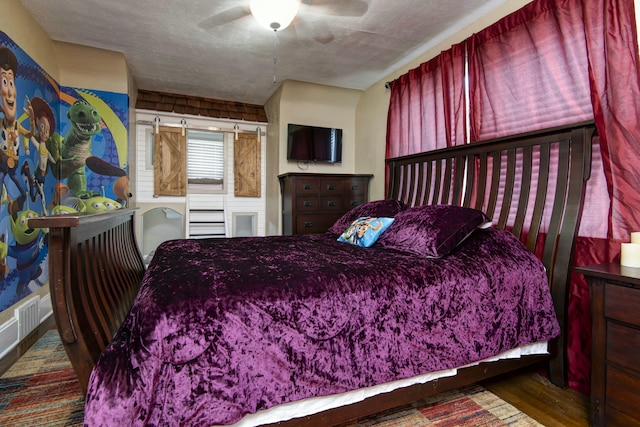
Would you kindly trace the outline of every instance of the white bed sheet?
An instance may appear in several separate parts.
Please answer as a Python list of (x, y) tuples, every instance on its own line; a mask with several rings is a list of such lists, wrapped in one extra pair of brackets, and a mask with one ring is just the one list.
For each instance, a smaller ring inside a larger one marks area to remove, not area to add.
[(453, 376), (457, 374), (458, 369), (479, 364), (483, 362), (489, 362), (504, 359), (513, 359), (528, 355), (548, 354), (548, 342), (542, 342), (519, 347), (505, 352), (490, 358), (458, 368), (443, 370), (365, 388), (339, 394), (310, 398), (284, 404), (252, 414), (248, 414), (231, 427), (253, 427), (310, 415), (330, 409), (355, 403), (376, 395), (416, 384), (429, 382), (436, 379)]

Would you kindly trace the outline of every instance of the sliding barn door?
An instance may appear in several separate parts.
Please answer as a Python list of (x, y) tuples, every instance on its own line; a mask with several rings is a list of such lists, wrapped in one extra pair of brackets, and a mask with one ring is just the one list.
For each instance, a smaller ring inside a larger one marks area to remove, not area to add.
[(240, 197), (261, 197), (261, 156), (260, 143), (256, 134), (250, 133), (239, 133), (237, 139), (234, 143), (234, 195)]
[(182, 136), (182, 128), (161, 126), (158, 133), (154, 133), (154, 195), (173, 196), (185, 196), (187, 191), (187, 154), (186, 133)]

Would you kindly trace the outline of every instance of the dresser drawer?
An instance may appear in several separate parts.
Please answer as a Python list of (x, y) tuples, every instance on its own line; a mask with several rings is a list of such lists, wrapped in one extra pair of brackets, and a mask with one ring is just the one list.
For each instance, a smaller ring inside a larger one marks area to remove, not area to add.
[(345, 212), (350, 210), (366, 202), (366, 197), (364, 196), (351, 196), (353, 197), (348, 197), (344, 198), (343, 205)]
[(326, 179), (321, 179), (320, 184), (320, 195), (341, 195), (343, 188), (343, 180), (335, 178), (324, 178)]
[(640, 407), (638, 403), (640, 400), (640, 378), (607, 365), (606, 374), (606, 405), (640, 421)]
[(605, 298), (604, 311), (605, 317), (613, 319), (640, 327), (640, 312), (637, 307), (640, 307), (640, 290), (622, 286), (605, 286)]
[(619, 324), (610, 320), (607, 324), (607, 347), (606, 358), (607, 362), (614, 363), (627, 369), (635, 371), (640, 377), (640, 359), (638, 356), (638, 349), (640, 349), (640, 329), (634, 328)]
[(320, 197), (312, 196), (309, 195), (305, 196), (301, 196), (295, 199), (296, 207), (299, 212), (315, 212), (319, 211), (321, 206)]
[(606, 422), (608, 426), (613, 426), (636, 427), (640, 427), (640, 420), (633, 418), (626, 414), (617, 410), (609, 405), (606, 405)]
[(342, 199), (340, 196), (334, 197), (316, 197), (312, 196), (306, 197), (303, 196), (296, 199), (296, 207), (298, 213), (325, 212), (343, 212), (344, 208)]
[(294, 183), (294, 191), (296, 195), (320, 195), (320, 188), (321, 184), (319, 180), (307, 179), (296, 179)]
[(335, 215), (325, 214), (310, 214), (308, 215), (302, 214), (295, 217), (297, 233), (301, 234), (314, 233), (325, 233), (335, 222), (340, 215), (334, 214)]
[(323, 212), (344, 212), (343, 199), (339, 196), (332, 197), (330, 196), (324, 196), (320, 198), (320, 205)]
[(343, 189), (342, 191), (344, 195), (355, 195), (364, 196), (367, 192), (368, 188), (368, 184), (366, 180), (358, 179), (351, 179), (343, 181)]

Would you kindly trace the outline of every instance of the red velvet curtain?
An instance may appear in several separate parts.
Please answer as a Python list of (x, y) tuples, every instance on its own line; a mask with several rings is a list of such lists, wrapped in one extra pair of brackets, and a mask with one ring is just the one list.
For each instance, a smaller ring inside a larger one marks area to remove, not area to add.
[(602, 162), (608, 188), (610, 217), (607, 238), (611, 240), (628, 241), (630, 231), (640, 231), (640, 173), (637, 168), (640, 164), (640, 80), (638, 64), (637, 28), (635, 20), (633, 0), (589, 0), (583, 9), (590, 75), (591, 93), (595, 121), (601, 136)]
[[(633, 1), (627, 0), (536, 0), (467, 40), (469, 48), (470, 140), (475, 141), (591, 119), (595, 120), (600, 137), (595, 140), (592, 174), (588, 186), (575, 257), (575, 265), (619, 261), (620, 243), (628, 240), (630, 231), (640, 231), (640, 186), (640, 122), (640, 85), (638, 73), (638, 50)], [(414, 83), (411, 72), (392, 84), (387, 141), (387, 158), (442, 147), (442, 121), (432, 109), (439, 107), (437, 101), (430, 101), (430, 107), (412, 116), (414, 103), (400, 102), (407, 87)], [(588, 287), (582, 276), (573, 274), (569, 303), (569, 386), (585, 394), (589, 393), (591, 331)], [(447, 145), (462, 143), (466, 138), (457, 138), (445, 139)], [(447, 113), (461, 114), (463, 110), (447, 110)], [(448, 123), (465, 123), (458, 117)], [(451, 96), (444, 87), (445, 99)], [(438, 57), (428, 63), (439, 62)], [(457, 89), (449, 89), (457, 95)]]
[[(640, 174), (638, 168), (640, 164), (640, 82), (638, 60), (637, 28), (633, 0), (588, 0), (583, 7), (591, 92), (594, 117), (600, 135), (601, 163), (593, 162), (592, 179), (589, 183), (585, 211), (576, 250), (575, 265), (581, 265), (606, 262), (619, 262), (620, 244), (629, 241), (629, 232), (640, 230)], [(591, 329), (579, 338), (585, 338), (578, 343), (578, 335), (574, 335), (576, 368), (569, 382), (572, 388), (588, 391), (588, 374), (586, 370), (590, 365), (580, 350), (590, 355)], [(574, 300), (570, 307), (576, 315), (582, 314), (586, 324), (589, 311), (587, 284), (582, 276), (574, 274)], [(596, 208), (608, 215), (592, 218)], [(597, 231), (606, 222), (606, 237)]]
[(561, 1), (539, 0), (530, 4), (471, 37), (469, 43), (469, 68), (471, 141), (477, 141), (588, 120), (592, 118), (586, 50), (581, 13), (571, 6), (576, 0)]
[(458, 44), (435, 58), (410, 71), (391, 83), (391, 96), (388, 114), (386, 156), (389, 158), (465, 143), (465, 89), (464, 85), (465, 65), (465, 44)]

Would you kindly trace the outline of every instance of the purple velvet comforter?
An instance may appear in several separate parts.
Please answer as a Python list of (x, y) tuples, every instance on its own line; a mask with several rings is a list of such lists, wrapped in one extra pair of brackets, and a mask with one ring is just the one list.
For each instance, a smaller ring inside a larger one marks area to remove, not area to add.
[(467, 364), (524, 344), (548, 340), (560, 333), (542, 264), (508, 232), (492, 229), (476, 231), (465, 243), (444, 259), (428, 259), (380, 247), (364, 248), (338, 242), (333, 234), (224, 239), (167, 241), (158, 248), (128, 317), (92, 371), (85, 407), (85, 423), (90, 426), (179, 425), (233, 424), (246, 414), (287, 402), (314, 396), (339, 393), (428, 372)]

